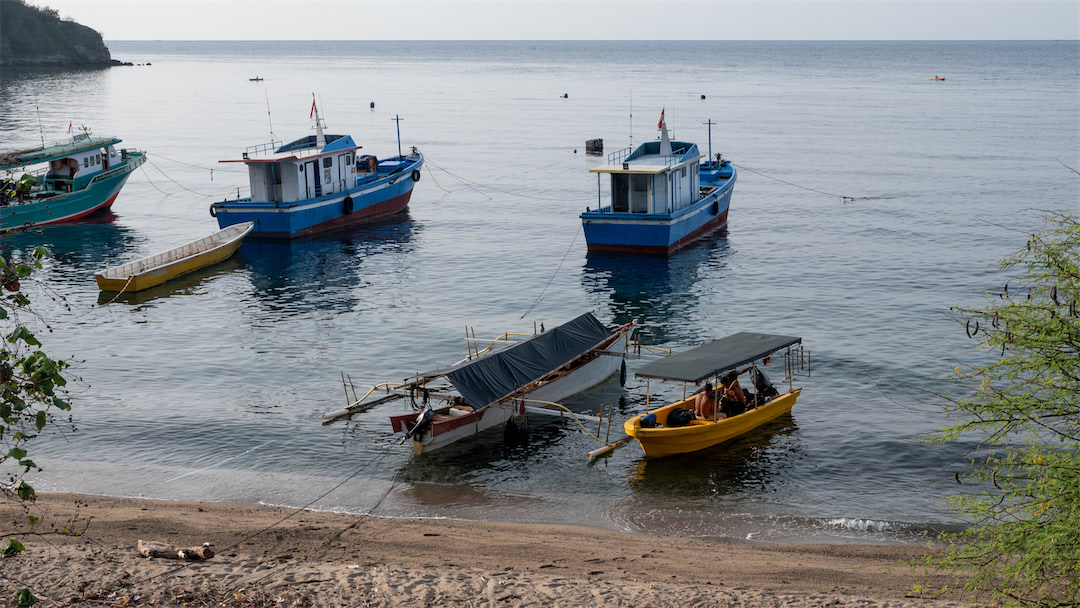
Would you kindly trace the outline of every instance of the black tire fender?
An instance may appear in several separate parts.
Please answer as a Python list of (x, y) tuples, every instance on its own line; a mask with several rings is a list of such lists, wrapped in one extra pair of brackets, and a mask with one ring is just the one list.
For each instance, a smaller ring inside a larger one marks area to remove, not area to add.
[(353, 200), (350, 196), (346, 196), (343, 201), (343, 206), (345, 214), (350, 214), (353, 212), (354, 208), (353, 204)]
[(209, 210), (210, 216), (216, 218), (217, 216), (216, 210), (214, 204), (210, 204)]
[(620, 369), (619, 381), (621, 386), (625, 386), (626, 382), (626, 378), (627, 372), (625, 360), (624, 358), (621, 362)]
[(418, 170), (413, 170), (411, 176), (413, 181), (416, 182), (420, 181), (421, 175), (420, 171)]

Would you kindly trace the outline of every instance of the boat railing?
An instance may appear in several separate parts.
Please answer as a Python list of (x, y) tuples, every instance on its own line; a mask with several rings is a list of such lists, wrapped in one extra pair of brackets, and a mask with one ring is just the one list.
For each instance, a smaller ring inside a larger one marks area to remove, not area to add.
[(244, 159), (254, 156), (273, 153), (282, 146), (283, 141), (272, 141), (270, 142), (247, 147), (243, 155)]
[(631, 147), (627, 147), (611, 153), (607, 155), (607, 161), (609, 165), (618, 165), (632, 153)]

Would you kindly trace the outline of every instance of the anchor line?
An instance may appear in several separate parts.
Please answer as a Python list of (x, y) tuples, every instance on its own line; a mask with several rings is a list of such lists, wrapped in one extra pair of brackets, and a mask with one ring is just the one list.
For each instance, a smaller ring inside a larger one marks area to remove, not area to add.
[(547, 197), (524, 194), (517, 192), (498, 188), (469, 180), (455, 174), (425, 157), (425, 161), (433, 167), (438, 169), (457, 180), (463, 185), (473, 190), (491, 200), (490, 196), (479, 189), (484, 189), (506, 195), (533, 200), (540, 200), (566, 202), (568, 199), (565, 197)]
[(184, 190), (205, 198), (209, 198), (217, 195), (210, 195), (194, 191), (173, 179), (167, 174), (151, 160), (147, 158), (147, 162), (156, 169), (167, 179), (179, 187)]
[(805, 186), (771, 176), (756, 170), (743, 166), (730, 163), (740, 170), (744, 170), (781, 183), (827, 196), (839, 199), (841, 204), (845, 204), (853, 202), (857, 200), (875, 200), (884, 199), (888, 197), (872, 197), (866, 196), (858, 197), (834, 194)]
[(561, 261), (548, 281), (535, 300), (520, 318), (523, 319), (537, 306), (544, 296), (544, 295), (558, 273), (575, 243), (578, 235), (582, 230), (581, 225), (575, 234)]
[[(219, 553), (225, 553), (239, 546), (245, 542), (270, 530), (291, 518), (307, 510), (316, 503), (346, 484), (367, 468), (382, 461), (389, 452), (397, 446), (390, 442), (385, 450), (360, 466), (338, 483), (319, 495), (303, 506), (292, 510), (286, 515), (265, 527), (248, 535), (225, 548), (217, 551)], [(348, 530), (354, 527), (378, 508), (397, 484), (400, 473), (396, 473), (389, 486), (372, 507), (358, 519), (342, 530), (335, 537), (339, 536)], [(190, 567), (195, 562), (186, 562), (172, 569), (148, 576), (140, 580), (128, 582), (125, 586), (131, 586), (135, 584), (147, 582), (158, 578), (171, 576)], [(265, 576), (269, 576), (275, 572), (272, 571)]]
[(212, 173), (216, 171), (217, 172), (246, 173), (246, 170), (228, 169), (202, 166), (173, 159), (154, 153), (146, 152), (146, 156), (153, 156), (160, 159), (179, 164), (199, 169), (207, 170)]

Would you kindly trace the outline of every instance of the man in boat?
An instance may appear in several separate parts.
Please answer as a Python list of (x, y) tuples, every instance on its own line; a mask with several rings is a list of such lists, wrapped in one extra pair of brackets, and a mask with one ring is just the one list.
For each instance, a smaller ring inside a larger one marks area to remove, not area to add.
[(714, 420), (716, 403), (715, 393), (711, 382), (706, 382), (703, 390), (697, 396), (695, 402), (695, 411), (696, 417), (700, 420)]
[(741, 387), (738, 381), (738, 376), (740, 372), (736, 370), (732, 370), (720, 378), (723, 390), (720, 400), (720, 412), (725, 418), (737, 415), (743, 413), (746, 409), (748, 400), (745, 392)]

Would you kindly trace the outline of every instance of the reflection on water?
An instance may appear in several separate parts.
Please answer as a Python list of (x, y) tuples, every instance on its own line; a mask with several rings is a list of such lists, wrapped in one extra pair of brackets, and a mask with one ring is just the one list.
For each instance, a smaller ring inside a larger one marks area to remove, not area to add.
[(98, 305), (105, 305), (114, 303), (136, 305), (145, 304), (158, 299), (176, 295), (193, 295), (201, 292), (201, 288), (208, 282), (216, 277), (243, 271), (247, 265), (242, 255), (236, 253), (228, 259), (150, 288), (135, 292), (126, 292), (120, 293), (108, 291), (100, 291), (98, 297)]
[(353, 293), (356, 288), (368, 285), (363, 268), (376, 255), (408, 255), (413, 249), (412, 239), (415, 225), (406, 211), (377, 223), (344, 228), (303, 238), (286, 240), (246, 238), (239, 251), (248, 262), (255, 299), (269, 311), (288, 313), (312, 309), (346, 311), (356, 306), (359, 300)]
[(598, 253), (588, 252), (581, 282), (588, 292), (606, 295), (610, 300), (611, 312), (615, 323), (624, 323), (636, 318), (640, 321), (647, 338), (656, 343), (668, 342), (668, 335), (683, 324), (671, 321), (693, 313), (698, 309), (698, 283), (705, 279), (722, 279), (726, 271), (730, 248), (726, 238), (726, 229), (722, 229), (699, 243), (685, 248), (670, 256)]
[(737, 438), (698, 452), (654, 459), (642, 458), (635, 464), (628, 485), (638, 494), (662, 498), (679, 498), (690, 501), (752, 493), (757, 494), (768, 493), (768, 485), (776, 479), (785, 468), (789, 468), (803, 456), (797, 427), (790, 412)]
[[(105, 221), (101, 223), (49, 225), (3, 235), (2, 246), (4, 251), (22, 250), (28, 251), (39, 245), (49, 248), (53, 259), (47, 263), (51, 268), (50, 280), (65, 284), (94, 282), (94, 273), (107, 267), (131, 259), (130, 251), (139, 249), (143, 244), (144, 237), (132, 229)], [(102, 214), (107, 221), (114, 214), (109, 213)]]

